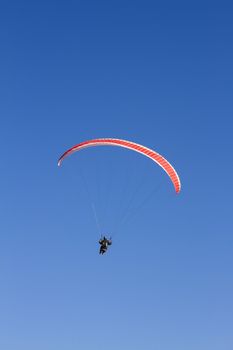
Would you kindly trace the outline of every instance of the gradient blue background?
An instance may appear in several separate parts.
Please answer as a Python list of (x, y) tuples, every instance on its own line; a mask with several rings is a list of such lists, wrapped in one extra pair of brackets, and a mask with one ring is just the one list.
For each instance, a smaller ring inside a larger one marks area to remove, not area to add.
[[(232, 2), (198, 1), (42, 1), (0, 1), (0, 119), (1, 160), (0, 231), (0, 348), (4, 350), (65, 350), (69, 349), (136, 350), (212, 350), (233, 348), (233, 257), (232, 189), (233, 65), (233, 11)], [(182, 180), (182, 193), (177, 196), (166, 174), (147, 159), (130, 151), (110, 148), (88, 149), (67, 159), (61, 168), (57, 168), (57, 159), (67, 148), (81, 141), (97, 137), (117, 137), (139, 142), (160, 152), (175, 166)], [(127, 206), (135, 188), (137, 193), (130, 205), (133, 215), (122, 224), (111, 248), (106, 256), (99, 257), (97, 241), (99, 236), (90, 203), (94, 201), (102, 231), (109, 233)], [(83, 182), (83, 177), (87, 183), (89, 196)], [(143, 187), (138, 185), (144, 177)], [(160, 189), (153, 192), (158, 183)]]

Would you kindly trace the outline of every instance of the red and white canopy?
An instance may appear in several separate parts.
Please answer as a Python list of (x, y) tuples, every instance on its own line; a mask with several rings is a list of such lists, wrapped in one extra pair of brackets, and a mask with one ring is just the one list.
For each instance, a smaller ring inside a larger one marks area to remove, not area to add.
[(170, 163), (163, 157), (158, 153), (146, 147), (136, 143), (129, 141), (119, 139), (109, 138), (98, 138), (100, 139), (95, 139), (82, 142), (74, 146), (69, 149), (59, 158), (58, 162), (58, 166), (60, 166), (63, 160), (68, 156), (75, 152), (87, 147), (96, 146), (117, 146), (127, 148), (135, 151), (144, 155), (148, 157), (154, 161), (163, 168), (170, 178), (175, 188), (176, 193), (179, 193), (181, 189), (181, 183), (179, 177), (177, 173)]

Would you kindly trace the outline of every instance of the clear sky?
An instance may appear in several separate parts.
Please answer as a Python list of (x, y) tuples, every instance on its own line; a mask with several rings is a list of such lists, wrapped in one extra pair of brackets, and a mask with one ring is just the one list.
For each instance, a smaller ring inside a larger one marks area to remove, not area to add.
[[(120, 350), (220, 350), (231, 350), (233, 346), (233, 238), (232, 208), (233, 146), (232, 130), (233, 126), (233, 2), (217, 1), (77, 1), (7, 1), (0, 2), (0, 129), (1, 151), (0, 240), (0, 348), (4, 350)], [(182, 190), (178, 196), (164, 171), (148, 159), (127, 150), (109, 148), (87, 149), (66, 159), (61, 168), (57, 168), (57, 159), (66, 149), (79, 142), (97, 137), (117, 137), (139, 142), (161, 153), (173, 164), (181, 178)], [(118, 229), (108, 253), (104, 257), (98, 255), (98, 240), (100, 232), (113, 234), (117, 225)], [(95, 207), (99, 228), (92, 213), (92, 202)]]

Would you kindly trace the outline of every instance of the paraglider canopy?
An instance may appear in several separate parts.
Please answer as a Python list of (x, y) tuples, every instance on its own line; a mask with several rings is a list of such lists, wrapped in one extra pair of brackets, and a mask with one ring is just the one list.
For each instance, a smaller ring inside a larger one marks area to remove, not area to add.
[(68, 156), (75, 152), (87, 147), (96, 146), (117, 146), (130, 149), (150, 158), (160, 166), (162, 167), (164, 171), (168, 174), (174, 186), (176, 193), (179, 193), (181, 189), (181, 183), (179, 177), (177, 173), (173, 167), (165, 158), (155, 151), (144, 146), (133, 142), (120, 139), (108, 138), (100, 138), (98, 139), (88, 140), (80, 143), (74, 146), (69, 149), (59, 158), (58, 162), (58, 166), (60, 166), (63, 160)]

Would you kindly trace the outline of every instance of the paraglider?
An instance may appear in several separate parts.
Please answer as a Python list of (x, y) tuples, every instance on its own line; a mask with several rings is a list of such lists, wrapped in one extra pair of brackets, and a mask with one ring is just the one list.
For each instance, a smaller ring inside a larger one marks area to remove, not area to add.
[(107, 252), (108, 246), (110, 246), (112, 243), (111, 237), (110, 239), (108, 239), (104, 236), (102, 237), (101, 237), (99, 241), (100, 247), (99, 254), (103, 254), (102, 255)]
[[(165, 158), (155, 151), (144, 146), (130, 141), (120, 139), (108, 138), (100, 138), (98, 139), (88, 140), (80, 143), (72, 147), (62, 154), (58, 161), (58, 166), (60, 166), (64, 159), (68, 156), (76, 152), (88, 147), (101, 146), (117, 146), (129, 149), (139, 153), (149, 158), (156, 163), (166, 172), (174, 186), (176, 193), (179, 193), (181, 189), (181, 183), (178, 174), (174, 168)], [(105, 236), (101, 237), (99, 241), (100, 247), (99, 254), (104, 255), (108, 249), (108, 247), (112, 244), (112, 240), (105, 237)], [(94, 214), (97, 216), (95, 210)]]

